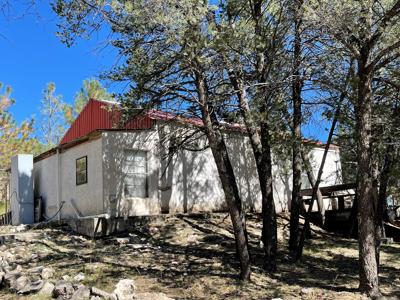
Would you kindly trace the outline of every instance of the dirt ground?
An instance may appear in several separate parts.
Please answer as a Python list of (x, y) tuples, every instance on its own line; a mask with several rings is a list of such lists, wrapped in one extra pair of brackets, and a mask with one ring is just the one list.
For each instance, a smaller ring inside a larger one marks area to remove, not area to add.
[[(161, 292), (175, 299), (268, 299), (272, 298), (293, 299), (363, 299), (362, 295), (357, 292), (358, 279), (357, 244), (356, 240), (344, 239), (313, 227), (312, 238), (307, 241), (302, 260), (293, 264), (288, 258), (286, 249), (287, 245), (288, 223), (287, 216), (279, 216), (279, 254), (278, 271), (272, 275), (267, 275), (262, 268), (263, 255), (259, 243), (261, 224), (259, 217), (253, 214), (248, 217), (248, 227), (250, 238), (252, 265), (252, 275), (250, 283), (241, 283), (238, 279), (238, 265), (235, 261), (235, 248), (230, 221), (226, 214), (210, 214), (199, 216), (167, 216), (153, 220), (118, 238), (129, 237), (117, 241), (116, 236), (94, 240), (77, 235), (65, 229), (41, 229), (15, 234), (15, 239), (7, 240), (0, 248), (1, 256), (10, 253), (16, 257), (22, 268), (27, 269), (38, 266), (53, 267), (56, 271), (53, 280), (57, 280), (66, 274), (72, 277), (81, 272), (85, 275), (83, 284), (111, 291), (119, 279), (126, 278), (134, 279), (140, 292)], [(381, 259), (382, 263), (380, 279), (381, 291), (385, 296), (400, 299), (400, 244), (383, 245)], [(4, 288), (0, 292), (0, 299), (44, 299), (37, 296), (16, 296)], [(9, 228), (3, 227), (1, 234), (6, 233)]]

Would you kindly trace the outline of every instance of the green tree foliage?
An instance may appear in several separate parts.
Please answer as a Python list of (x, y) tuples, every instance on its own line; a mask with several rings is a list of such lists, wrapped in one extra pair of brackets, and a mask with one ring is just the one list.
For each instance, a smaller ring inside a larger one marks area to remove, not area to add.
[(43, 96), (41, 100), (41, 122), (40, 126), (42, 143), (47, 146), (45, 148), (51, 148), (57, 145), (65, 132), (66, 128), (64, 120), (63, 111), (64, 104), (61, 95), (55, 95), (56, 87), (55, 83), (49, 82), (43, 92)]
[(0, 163), (0, 201), (6, 201), (6, 186), (8, 182), (6, 171), (10, 166), (12, 156), (21, 153), (36, 154), (41, 152), (42, 146), (37, 139), (33, 138), (33, 120), (23, 121), (20, 125), (16, 122), (10, 110), (15, 101), (11, 96), (11, 87), (7, 86), (4, 89), (2, 84), (0, 82)]
[(24, 121), (20, 124), (17, 124), (10, 111), (11, 106), (16, 102), (11, 96), (11, 87), (6, 87), (2, 89), (3, 85), (0, 83), (0, 87), (3, 91), (0, 97), (0, 169), (6, 169), (10, 166), (10, 158), (18, 153), (35, 153), (39, 150), (40, 146), (37, 140), (33, 138), (33, 120)]
[(84, 79), (82, 88), (78, 91), (74, 98), (74, 102), (72, 105), (68, 104), (63, 104), (64, 117), (67, 124), (71, 125), (82, 110), (86, 104), (90, 99), (104, 100), (113, 101), (113, 96), (109, 93), (107, 91), (97, 79), (94, 78)]

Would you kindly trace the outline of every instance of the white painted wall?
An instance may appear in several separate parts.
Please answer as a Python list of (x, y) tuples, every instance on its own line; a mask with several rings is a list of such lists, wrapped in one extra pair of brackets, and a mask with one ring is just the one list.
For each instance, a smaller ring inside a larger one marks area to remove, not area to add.
[[(162, 212), (169, 213), (211, 211), (218, 211), (226, 208), (223, 190), (219, 178), (216, 166), (210, 149), (198, 152), (183, 150), (173, 156), (170, 162), (167, 155), (169, 144), (164, 141), (165, 131), (170, 132), (177, 129), (159, 127), (159, 131), (155, 130), (122, 132), (111, 132), (103, 133), (104, 195), (106, 211), (112, 215), (118, 215), (122, 216), (137, 215), (158, 214)], [(231, 133), (227, 139), (227, 144), (242, 200), (246, 208), (255, 211), (261, 211), (261, 196), (255, 162), (251, 147), (248, 138), (239, 133)], [(123, 193), (123, 180), (122, 165), (124, 158), (124, 149), (138, 149), (148, 151), (149, 187), (149, 197), (145, 199), (125, 199)], [(276, 158), (273, 169), (274, 183), (274, 196), (277, 211), (287, 211), (290, 206), (292, 179), (290, 168), (290, 161), (283, 162)], [(322, 183), (326, 185), (341, 183), (341, 178), (336, 177), (340, 172), (339, 150), (334, 149), (329, 151)], [(314, 148), (310, 156), (311, 159), (320, 160), (323, 152), (323, 148)], [(319, 167), (319, 163), (316, 161), (312, 164)]]
[[(158, 146), (158, 138), (155, 130), (143, 130), (139, 131), (133, 131), (121, 132), (113, 131), (102, 133), (102, 142), (103, 152), (101, 156), (103, 167), (103, 184), (102, 197), (104, 197), (104, 211), (113, 216), (119, 216), (142, 215), (157, 214), (161, 212), (161, 206), (158, 195), (159, 158), (156, 154)], [(122, 167), (125, 158), (125, 154), (124, 150), (136, 150), (134, 149), (147, 151), (148, 169), (148, 198), (125, 198), (123, 194), (123, 188), (124, 176)]]
[[(78, 216), (84, 216), (100, 214), (104, 211), (103, 195), (102, 146), (102, 140), (100, 139), (89, 141), (68, 149), (60, 154), (60, 166), (61, 170), (60, 175), (60, 202), (65, 201), (60, 214), (62, 219), (76, 218)], [(59, 206), (57, 195), (57, 153), (51, 156), (34, 163), (34, 190), (35, 198), (42, 197), (44, 204), (43, 206), (46, 217), (53, 217), (58, 210)], [(87, 155), (88, 181), (86, 184), (76, 185), (76, 159)]]
[[(73, 218), (78, 215), (83, 216), (102, 214), (104, 210), (103, 195), (103, 185), (102, 144), (102, 138), (83, 143), (69, 149), (61, 153), (61, 201), (64, 201), (65, 203), (61, 211), (61, 219)], [(83, 157), (87, 155), (87, 165), (88, 181), (86, 184), (76, 185), (76, 159)]]
[(48, 218), (52, 217), (56, 213), (58, 209), (57, 192), (57, 155), (53, 155), (42, 160), (38, 161), (34, 163), (34, 170), (33, 174), (34, 178), (34, 194), (35, 200), (42, 196), (44, 214)]
[[(101, 138), (72, 147), (61, 154), (61, 200), (65, 202), (62, 212), (62, 218), (76, 218), (78, 214), (84, 216), (107, 213), (113, 216), (152, 215), (162, 213), (217, 211), (225, 209), (225, 199), (215, 163), (210, 149), (197, 152), (184, 150), (174, 155), (168, 165), (168, 143), (164, 139), (166, 129), (157, 125), (153, 130), (113, 131), (103, 132)], [(246, 209), (261, 211), (261, 196), (255, 162), (248, 138), (239, 133), (231, 133), (227, 139), (227, 144), (242, 200)], [(125, 198), (123, 192), (124, 173), (122, 168), (125, 156), (125, 150), (136, 150), (147, 150), (148, 170), (148, 197), (143, 199), (139, 198)], [(35, 163), (35, 197), (42, 196), (45, 202), (45, 211), (48, 218), (58, 210), (57, 195), (57, 156), (54, 155)], [(290, 209), (290, 202), (292, 181), (289, 161), (283, 161), (274, 156), (273, 174), (274, 178), (274, 198), (278, 212)], [(328, 156), (323, 177), (323, 185), (328, 185), (341, 183), (339, 149), (331, 149)], [(76, 187), (75, 164), (77, 157), (88, 156), (88, 183)], [(314, 148), (310, 156), (316, 173), (324, 148)]]

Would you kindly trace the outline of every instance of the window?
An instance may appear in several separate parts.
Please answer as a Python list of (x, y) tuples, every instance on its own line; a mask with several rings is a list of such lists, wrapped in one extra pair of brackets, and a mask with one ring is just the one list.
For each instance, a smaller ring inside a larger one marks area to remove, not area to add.
[(87, 156), (83, 156), (85, 157), (78, 158), (76, 161), (76, 185), (79, 185), (87, 183)]
[(146, 198), (148, 197), (148, 185), (147, 162), (147, 152), (138, 150), (126, 150), (125, 153), (125, 159), (123, 168), (124, 176), (124, 193), (125, 197)]

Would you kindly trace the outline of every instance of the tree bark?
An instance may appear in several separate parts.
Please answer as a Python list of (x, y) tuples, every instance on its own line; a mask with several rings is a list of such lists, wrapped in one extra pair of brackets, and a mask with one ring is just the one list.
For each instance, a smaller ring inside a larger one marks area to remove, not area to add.
[(273, 194), (272, 161), (272, 154), (270, 142), (270, 136), (268, 124), (265, 120), (261, 122), (260, 135), (258, 131), (258, 127), (252, 116), (246, 95), (246, 92), (241, 82), (233, 71), (229, 72), (231, 82), (234, 88), (237, 92), (241, 114), (242, 114), (253, 151), (256, 163), (257, 171), (259, 179), (262, 198), (262, 212), (263, 226), (261, 239), (263, 243), (265, 255), (264, 268), (269, 272), (276, 272), (277, 235), (276, 212)]
[(301, 135), (302, 109), (301, 105), (302, 80), (300, 73), (301, 57), (301, 27), (302, 21), (299, 12), (302, 5), (302, 0), (297, 0), (295, 4), (294, 13), (294, 41), (293, 64), (292, 94), (293, 108), (293, 129), (292, 160), (293, 176), (292, 195), (290, 209), (290, 226), (289, 249), (291, 254), (295, 255), (298, 246), (299, 232), (299, 222), (301, 198), (301, 173), (302, 169), (301, 164), (301, 142), (302, 144)]
[(261, 177), (263, 180), (261, 184), (265, 190), (265, 196), (263, 196), (262, 209), (263, 220), (262, 239), (264, 244), (265, 258), (264, 266), (266, 270), (272, 272), (276, 271), (277, 240), (277, 228), (276, 211), (273, 193), (272, 159), (272, 154), (270, 142), (270, 132), (267, 121), (261, 124), (261, 138), (263, 151), (262, 156), (262, 165), (258, 167), (264, 172)]
[(250, 264), (250, 260), (247, 241), (247, 234), (246, 234), (243, 214), (241, 207), (241, 201), (238, 188), (236, 182), (234, 172), (229, 157), (228, 152), (223, 135), (220, 128), (218, 120), (213, 107), (208, 98), (208, 92), (206, 81), (201, 71), (196, 71), (196, 77), (197, 93), (198, 93), (205, 133), (209, 141), (209, 144), (214, 157), (219, 175), (225, 195), (226, 200), (234, 231), (237, 253), (240, 263), (241, 270), (240, 277), (243, 280), (249, 280), (251, 271)]
[[(305, 151), (306, 150), (302, 147), (301, 155), (304, 163), (307, 174), (307, 176), (312, 187), (316, 186), (316, 181), (312, 168), (308, 155)], [(323, 200), (323, 196), (318, 186), (316, 195), (317, 197), (317, 201), (318, 209), (320, 216), (320, 220), (321, 226), (323, 226), (325, 222), (325, 208)]]
[(372, 169), (371, 152), (371, 127), (372, 123), (371, 112), (371, 85), (372, 75), (367, 66), (370, 50), (363, 47), (358, 58), (358, 90), (356, 110), (357, 139), (358, 145), (358, 164), (357, 185), (358, 219), (359, 262), (360, 290), (371, 296), (379, 296), (378, 277), (376, 255), (375, 223), (374, 194)]
[(379, 274), (381, 240), (385, 236), (384, 225), (384, 215), (387, 210), (387, 204), (386, 200), (391, 168), (393, 164), (393, 153), (395, 152), (394, 145), (389, 137), (388, 145), (386, 148), (384, 160), (383, 167), (380, 174), (379, 184), (379, 191), (377, 204), (375, 232), (376, 244), (376, 257), (378, 272)]

